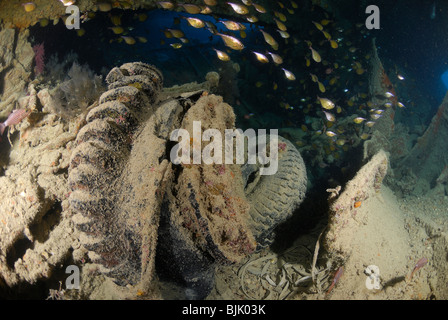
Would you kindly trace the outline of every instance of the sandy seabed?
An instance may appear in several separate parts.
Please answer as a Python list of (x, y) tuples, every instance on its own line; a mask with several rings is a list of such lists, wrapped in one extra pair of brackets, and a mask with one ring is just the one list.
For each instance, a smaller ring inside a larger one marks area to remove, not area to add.
[[(323, 299), (338, 300), (397, 300), (448, 299), (447, 261), (448, 197), (413, 197), (402, 199), (397, 199), (392, 190), (382, 185), (381, 192), (363, 202), (357, 210), (366, 212), (367, 218), (363, 220), (361, 226), (351, 240), (353, 252), (343, 267), (343, 274), (331, 292), (327, 294), (327, 289), (319, 293), (309, 289), (289, 295), (288, 299), (304, 299), (319, 300)], [(221, 268), (218, 273), (216, 289), (209, 298), (215, 299), (244, 299), (238, 276), (239, 266), (229, 268)], [(368, 265), (377, 265), (380, 271), (381, 290), (370, 290), (366, 288), (366, 275), (364, 271)], [(429, 262), (410, 277), (415, 265), (424, 256)], [(263, 290), (261, 282), (252, 282), (253, 289)], [(260, 256), (274, 254), (271, 252), (264, 252)], [(302, 239), (302, 243), (308, 242)]]

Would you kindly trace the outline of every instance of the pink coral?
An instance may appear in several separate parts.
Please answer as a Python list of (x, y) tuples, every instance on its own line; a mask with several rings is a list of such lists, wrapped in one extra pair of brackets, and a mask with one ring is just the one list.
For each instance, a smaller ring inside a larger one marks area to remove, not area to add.
[(34, 46), (33, 45), (33, 50), (35, 54), (35, 71), (36, 75), (40, 74), (44, 71), (45, 65), (45, 60), (44, 62), (45, 56), (45, 54), (44, 43), (42, 43)]

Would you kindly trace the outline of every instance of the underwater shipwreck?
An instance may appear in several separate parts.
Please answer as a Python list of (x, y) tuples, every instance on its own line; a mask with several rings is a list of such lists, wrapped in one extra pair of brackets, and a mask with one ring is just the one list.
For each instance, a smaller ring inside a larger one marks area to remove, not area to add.
[[(424, 99), (424, 90), (415, 79), (419, 74), (401, 58), (391, 57), (384, 40), (388, 33), (387, 14), (401, 9), (402, 0), (393, 5), (375, 1), (385, 21), (381, 31), (366, 28), (366, 2), (349, 0), (343, 5), (331, 0), (239, 1), (200, 0), (176, 1), (39, 0), (28, 2), (0, 1), (0, 298), (5, 299), (84, 299), (311, 300), (339, 299), (415, 299), (440, 300), (448, 298), (448, 156), (444, 147), (448, 138), (448, 98)], [(277, 160), (274, 174), (262, 174), (268, 163), (238, 158), (232, 147), (229, 161), (194, 161), (196, 151), (217, 160), (230, 152), (226, 145), (216, 143), (229, 132), (258, 132), (258, 143), (243, 138), (242, 148), (249, 154), (254, 147)], [(425, 18), (434, 22), (447, 8), (433, 4)], [(183, 162), (173, 162), (173, 151), (180, 144)], [(186, 138), (173, 139), (173, 132), (184, 132)], [(200, 132), (198, 141), (195, 126), (200, 121)], [(205, 142), (203, 132), (214, 133)]]

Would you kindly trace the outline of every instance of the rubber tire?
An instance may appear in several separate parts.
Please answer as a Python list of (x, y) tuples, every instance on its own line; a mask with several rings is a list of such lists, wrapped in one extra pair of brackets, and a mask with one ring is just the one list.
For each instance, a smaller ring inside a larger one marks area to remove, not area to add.
[[(269, 245), (273, 242), (275, 236), (274, 229), (281, 223), (287, 220), (304, 200), (306, 192), (307, 183), (306, 166), (299, 152), (291, 142), (278, 135), (278, 140), (279, 146), (284, 143), (286, 146), (285, 150), (279, 152), (278, 171), (273, 175), (259, 175), (260, 165), (252, 165), (246, 164), (242, 166), (243, 177), (246, 182), (246, 196), (251, 205), (249, 225), (257, 241), (259, 248), (265, 247)], [(254, 181), (249, 180), (255, 177)]]

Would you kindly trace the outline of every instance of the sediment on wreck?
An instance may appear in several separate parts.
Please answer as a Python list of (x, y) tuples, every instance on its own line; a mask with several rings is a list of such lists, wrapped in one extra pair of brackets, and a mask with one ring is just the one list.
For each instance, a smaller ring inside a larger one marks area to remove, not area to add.
[[(394, 109), (397, 104), (396, 92), (388, 76), (378, 55), (375, 39), (372, 40), (372, 49), (371, 68), (369, 80), (369, 93), (371, 97), (371, 100), (374, 105), (383, 105), (388, 102), (392, 103), (393, 106), (385, 110), (381, 118), (378, 119), (372, 129), (372, 136), (370, 140), (365, 142), (364, 147), (364, 158), (372, 157), (374, 155), (381, 149), (389, 152), (391, 148), (390, 139), (394, 132), (394, 121), (395, 111)], [(384, 92), (391, 92), (394, 96), (390, 98), (384, 96)]]
[(0, 90), (0, 118), (6, 117), (12, 110), (17, 108), (19, 98), (23, 96), (26, 91), (32, 75), (32, 69), (35, 55), (31, 44), (28, 40), (29, 32), (28, 30), (19, 31), (14, 29), (6, 28), (0, 28), (0, 58), (0, 77), (1, 81)]
[(402, 160), (399, 167), (403, 168), (401, 174), (411, 174), (418, 184), (426, 184), (426, 188), (422, 187), (427, 191), (429, 187), (433, 187), (438, 184), (445, 184), (448, 180), (448, 155), (446, 151), (446, 142), (448, 139), (448, 93), (439, 107), (437, 112), (432, 119), (430, 124), (422, 136), (416, 140), (418, 141), (411, 150), (408, 156)]
[[(255, 250), (256, 243), (246, 223), (250, 206), (244, 194), (244, 186), (239, 165), (233, 164), (183, 164), (169, 166), (168, 173), (173, 175), (175, 181), (167, 187), (162, 208), (156, 264), (162, 277), (168, 281), (173, 281), (185, 287), (188, 299), (206, 298), (214, 284), (214, 269), (216, 264), (228, 265), (238, 262)], [(221, 97), (213, 95), (205, 95), (193, 104), (183, 117), (181, 127), (190, 133), (193, 138), (193, 121), (200, 121), (203, 129), (215, 128), (222, 133), (234, 126), (235, 118), (232, 107), (222, 101)], [(197, 140), (191, 140), (191, 146), (201, 147)], [(225, 155), (225, 146), (222, 146), (221, 155)]]
[(380, 150), (375, 156), (359, 170), (355, 177), (344, 186), (342, 191), (331, 203), (329, 211), (329, 222), (323, 240), (325, 250), (328, 252), (329, 259), (337, 264), (342, 264), (350, 257), (353, 248), (352, 244), (352, 240), (357, 229), (362, 225), (367, 213), (356, 209), (363, 201), (379, 192), (388, 167), (388, 156), (384, 150)]

